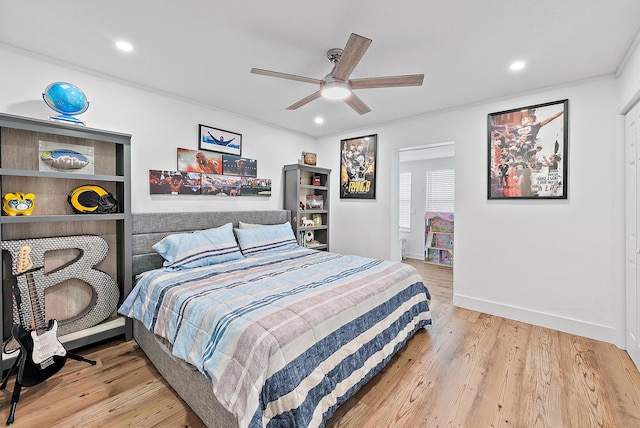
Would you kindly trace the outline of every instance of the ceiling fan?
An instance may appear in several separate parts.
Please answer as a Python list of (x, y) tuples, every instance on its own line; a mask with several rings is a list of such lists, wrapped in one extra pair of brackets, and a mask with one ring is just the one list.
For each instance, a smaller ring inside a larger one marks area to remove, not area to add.
[(361, 59), (373, 40), (352, 33), (343, 50), (339, 48), (330, 49), (327, 53), (327, 57), (334, 65), (333, 69), (322, 80), (279, 72), (255, 68), (251, 68), (251, 73), (310, 83), (319, 85), (319, 90), (286, 108), (288, 110), (294, 110), (322, 96), (329, 99), (342, 99), (360, 115), (367, 113), (372, 110), (360, 99), (351, 90), (362, 89), (413, 86), (422, 86), (424, 74), (375, 77), (349, 80), (350, 75)]

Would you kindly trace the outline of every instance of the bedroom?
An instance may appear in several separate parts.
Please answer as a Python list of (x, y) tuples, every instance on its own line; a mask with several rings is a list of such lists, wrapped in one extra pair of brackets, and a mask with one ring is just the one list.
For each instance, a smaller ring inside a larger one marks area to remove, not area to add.
[[(252, 120), (219, 106), (209, 106), (105, 76), (101, 71), (92, 71), (90, 65), (74, 66), (68, 58), (52, 58), (34, 47), (22, 49), (13, 46), (21, 31), (8, 34), (11, 18), (26, 29), (31, 23), (30, 10), (12, 16), (10, 5), (1, 5), (2, 24), (0, 86), (0, 112), (44, 119), (50, 114), (39, 94), (53, 80), (69, 80), (84, 89), (93, 105), (82, 117), (92, 127), (132, 134), (133, 192), (132, 209), (134, 213), (212, 210), (250, 210), (283, 208), (278, 190), (268, 199), (226, 202), (190, 197), (152, 199), (148, 191), (146, 175), (151, 168), (174, 168), (176, 146), (195, 147), (198, 122), (242, 132), (247, 155), (260, 161), (260, 174), (273, 178), (274, 189), (280, 189), (282, 164), (296, 162), (302, 151), (316, 151), (320, 165), (337, 171), (339, 139), (376, 133), (380, 142), (377, 199), (363, 204), (332, 200), (332, 251), (382, 258), (392, 258), (393, 231), (391, 225), (391, 153), (395, 149), (445, 141), (456, 141), (457, 201), (454, 304), (467, 308), (593, 338), (625, 348), (624, 195), (624, 133), (620, 108), (637, 95), (640, 55), (637, 50), (636, 28), (624, 46), (616, 46), (617, 60), (606, 72), (522, 92), (513, 91), (382, 124), (358, 125), (330, 134), (315, 136)], [(568, 200), (539, 203), (488, 202), (485, 195), (486, 121), (487, 113), (565, 98), (570, 100), (570, 171)], [(265, 77), (248, 75), (252, 66), (304, 74), (295, 65), (302, 65), (306, 49), (298, 46), (288, 59), (291, 69), (276, 61), (257, 63), (257, 57), (246, 58), (246, 80), (262, 87), (277, 84)], [(372, 49), (383, 49), (387, 35), (361, 27), (353, 28), (347, 23), (336, 23), (336, 30), (322, 31), (314, 43), (343, 45), (350, 32), (359, 31), (374, 40)], [(531, 264), (525, 263), (512, 237), (518, 235), (529, 244), (535, 270), (544, 274), (540, 280), (520, 273)], [(425, 72), (428, 79), (429, 71), (386, 65), (381, 74)], [(279, 40), (282, 51), (288, 49), (282, 26), (273, 23), (272, 37)], [(596, 25), (593, 15), (604, 16), (577, 6), (585, 25)], [(284, 111), (285, 103), (297, 100), (297, 93), (289, 93), (270, 108)], [(635, 2), (620, 2), (620, 9), (629, 16), (638, 16)], [(283, 81), (284, 90), (299, 91), (302, 98), (309, 88)], [(326, 59), (320, 57), (320, 66), (307, 73), (322, 76)], [(197, 6), (185, 21), (197, 25)], [(519, 219), (518, 224), (498, 220), (505, 216)], [(412, 87), (393, 97), (411, 96)], [(272, 158), (273, 146), (278, 147), (278, 159)], [(238, 90), (244, 98), (251, 91)], [(174, 53), (180, 47), (168, 45)], [(521, 223), (532, 225), (523, 231)], [(633, 46), (636, 52), (624, 55)], [(345, 109), (343, 115), (354, 113)]]

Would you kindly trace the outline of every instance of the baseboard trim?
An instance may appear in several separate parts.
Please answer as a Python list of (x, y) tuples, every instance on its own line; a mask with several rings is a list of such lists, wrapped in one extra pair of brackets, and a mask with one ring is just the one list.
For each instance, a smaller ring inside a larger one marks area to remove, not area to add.
[(621, 349), (625, 349), (625, 343), (616, 343), (617, 334), (614, 327), (597, 324), (527, 309), (484, 300), (458, 294), (454, 292), (453, 299), (454, 306), (472, 310), (522, 322), (588, 338), (614, 344)]
[(424, 255), (422, 254), (409, 253), (405, 253), (405, 258), (413, 259), (422, 260), (424, 259)]

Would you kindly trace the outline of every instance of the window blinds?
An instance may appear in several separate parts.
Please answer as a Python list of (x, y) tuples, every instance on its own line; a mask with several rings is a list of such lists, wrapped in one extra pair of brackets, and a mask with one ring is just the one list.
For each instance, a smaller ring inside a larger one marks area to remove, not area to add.
[(401, 172), (399, 178), (399, 228), (410, 230), (411, 226), (411, 172)]
[(445, 169), (443, 170), (438, 170), (426, 171), (426, 212), (454, 212), (454, 203), (455, 175), (453, 169)]

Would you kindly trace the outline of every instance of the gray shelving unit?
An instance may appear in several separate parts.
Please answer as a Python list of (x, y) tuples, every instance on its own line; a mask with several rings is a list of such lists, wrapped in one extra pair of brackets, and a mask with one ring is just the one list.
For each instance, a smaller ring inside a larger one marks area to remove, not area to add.
[[(301, 164), (284, 165), (284, 209), (290, 210), (292, 214), (292, 224), (294, 232), (300, 245), (310, 248), (329, 251), (330, 203), (330, 169), (323, 168)], [(315, 216), (320, 219), (320, 224), (316, 223), (312, 226), (303, 226), (301, 222), (302, 216), (312, 221)], [(306, 232), (312, 232), (316, 243), (309, 245), (305, 240)], [(321, 207), (318, 205), (322, 199)], [(316, 178), (316, 184), (313, 183)]]
[[(120, 304), (132, 289), (131, 248), (131, 195), (130, 174), (131, 168), (130, 135), (49, 121), (4, 114), (0, 114), (0, 195), (10, 192), (27, 192), (36, 194), (34, 213), (30, 216), (0, 216), (0, 240), (25, 239), (89, 234), (101, 236), (109, 242), (109, 253), (98, 269), (105, 271), (115, 278), (120, 292)], [(61, 144), (74, 144), (93, 147), (95, 151), (94, 174), (80, 174), (39, 171), (39, 141), (49, 141)], [(120, 205), (119, 213), (111, 214), (74, 214), (65, 197), (73, 188), (84, 184), (97, 184), (112, 192)], [(132, 320), (116, 314), (96, 326), (59, 337), (67, 351), (113, 337), (124, 335), (126, 340), (132, 339)], [(0, 296), (0, 330), (3, 335), (3, 341), (9, 338), (13, 312), (8, 281), (3, 280)], [(18, 352), (7, 355), (2, 353), (1, 370), (9, 369)], [(10, 258), (2, 257), (3, 278), (11, 274)]]

